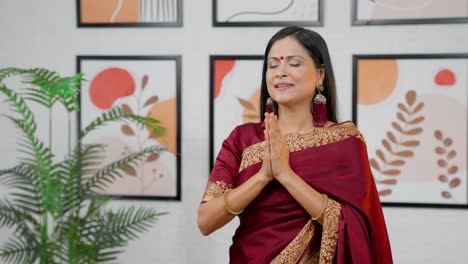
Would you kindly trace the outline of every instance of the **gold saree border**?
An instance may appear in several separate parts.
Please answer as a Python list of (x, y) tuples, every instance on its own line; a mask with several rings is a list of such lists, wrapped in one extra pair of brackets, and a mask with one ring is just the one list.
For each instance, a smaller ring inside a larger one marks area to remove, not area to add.
[(206, 202), (212, 199), (222, 196), (227, 189), (231, 189), (234, 185), (227, 183), (223, 181), (215, 181), (213, 182), (208, 182), (207, 186), (202, 199), (202, 202)]
[(299, 260), (309, 243), (312, 238), (315, 228), (315, 224), (311, 219), (307, 223), (295, 238), (289, 243), (287, 247), (282, 250), (281, 253), (272, 260), (271, 264), (295, 263)]
[(339, 224), (341, 213), (341, 205), (337, 202), (331, 199), (329, 199), (327, 207), (324, 213), (323, 227), (321, 243), (320, 250), (319, 264), (329, 264), (333, 263), (333, 261), (337, 245), (339, 228)]
[[(322, 234), (320, 248), (318, 252), (314, 253), (310, 259), (305, 262), (308, 264), (329, 264), (333, 263), (335, 253), (338, 239), (339, 223), (341, 212), (341, 205), (337, 202), (331, 199), (329, 199), (327, 206), (324, 212)], [(297, 263), (312, 239), (315, 228), (315, 222), (310, 219), (299, 233), (281, 252), (281, 253), (272, 260), (271, 264)]]
[[(325, 128), (312, 128), (300, 131), (300, 132), (288, 134), (284, 136), (290, 152), (293, 152), (305, 149), (311, 147), (319, 146), (337, 142), (353, 136), (359, 138), (364, 142), (364, 138), (355, 125), (351, 121)], [(265, 142), (260, 142), (250, 146), (245, 149), (242, 154), (242, 159), (239, 170), (240, 171), (263, 160)]]

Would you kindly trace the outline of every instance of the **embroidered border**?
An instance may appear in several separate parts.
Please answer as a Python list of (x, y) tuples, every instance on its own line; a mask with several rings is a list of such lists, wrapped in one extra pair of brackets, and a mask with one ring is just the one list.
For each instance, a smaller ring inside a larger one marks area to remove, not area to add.
[(308, 245), (313, 235), (315, 227), (315, 223), (310, 219), (307, 223), (295, 238), (289, 243), (287, 247), (282, 250), (281, 253), (272, 260), (271, 264), (286, 263), (297, 263), (297, 262)]
[[(305, 149), (311, 147), (323, 145), (332, 143), (343, 140), (352, 136), (355, 136), (365, 142), (363, 137), (354, 124), (350, 122), (345, 123), (327, 128), (313, 128), (290, 134), (285, 135), (285, 139), (287, 142), (290, 152), (293, 152)], [(245, 168), (262, 161), (263, 159), (265, 142), (260, 142), (245, 149), (242, 154), (242, 160), (239, 170), (240, 172)]]
[(208, 183), (204, 194), (201, 202), (205, 202), (218, 197), (222, 196), (226, 190), (231, 188), (234, 186), (231, 184), (229, 184), (223, 181), (213, 181), (215, 182), (210, 182)]
[(339, 227), (339, 223), (341, 212), (341, 205), (337, 202), (331, 199), (329, 199), (327, 207), (324, 213), (324, 218), (322, 236), (320, 249), (320, 253), (319, 264), (329, 264), (333, 263), (334, 256), (337, 244)]

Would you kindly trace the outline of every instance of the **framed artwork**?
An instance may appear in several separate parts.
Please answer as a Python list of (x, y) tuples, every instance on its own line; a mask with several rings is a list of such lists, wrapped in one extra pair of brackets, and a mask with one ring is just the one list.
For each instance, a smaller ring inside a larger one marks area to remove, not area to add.
[(78, 27), (182, 27), (183, 24), (182, 19), (182, 0), (94, 0), (77, 0), (77, 21)]
[(404, 54), (400, 55), (353, 55), (353, 120), (364, 135), (367, 143), (368, 157), (381, 200), (384, 205), (395, 206), (468, 208), (467, 140), (468, 54)]
[(222, 143), (236, 126), (244, 123), (260, 121), (260, 93), (261, 77), (263, 62), (263, 56), (259, 55), (212, 55), (210, 58), (210, 96), (209, 100), (210, 104), (210, 169), (212, 168), (217, 155), (221, 148)]
[(123, 177), (119, 178), (105, 190), (98, 193), (128, 199), (181, 200), (181, 148), (180, 137), (181, 126), (180, 122), (181, 104), (181, 56), (77, 56), (77, 71), (83, 73), (87, 81), (82, 84), (80, 96), (80, 110), (78, 118), (78, 130), (85, 127), (96, 118), (112, 108), (120, 108), (126, 112), (157, 119), (165, 129), (165, 134), (161, 136), (155, 135), (145, 128), (130, 122), (121, 122), (109, 123), (88, 135), (81, 143), (88, 144), (99, 144), (103, 145), (106, 164), (119, 160), (130, 154), (152, 146), (163, 146), (166, 150), (152, 155), (132, 168), (125, 170)]
[(444, 0), (352, 0), (352, 25), (377, 25), (412, 24), (425, 24), (448, 23), (468, 23), (468, 0), (452, 0), (448, 1)]
[(244, 0), (238, 0), (234, 1), (226, 0), (213, 0), (213, 26), (220, 27), (264, 26), (322, 26), (323, 22), (322, 13), (323, 5), (322, 0), (258, 0), (254, 1)]

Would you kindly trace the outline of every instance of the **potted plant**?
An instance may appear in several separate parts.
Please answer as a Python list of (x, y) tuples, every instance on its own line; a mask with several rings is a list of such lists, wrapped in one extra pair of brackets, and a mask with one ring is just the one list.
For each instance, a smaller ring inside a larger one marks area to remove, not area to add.
[[(124, 121), (147, 127), (153, 134), (160, 135), (165, 132), (157, 120), (132, 114), (118, 108), (114, 108), (100, 116), (81, 131), (75, 149), (71, 148), (71, 115), (79, 110), (78, 98), (83, 77), (81, 73), (70, 77), (61, 77), (55, 72), (40, 68), (30, 69), (6, 68), (0, 70), (0, 98), (4, 96), (14, 112), (10, 115), (4, 115), (14, 123), (19, 130), (17, 149), (21, 155), (16, 166), (6, 169), (0, 168), (0, 183), (12, 190), (6, 198), (0, 201), (0, 226), (13, 229), (13, 235), (0, 249), (0, 258), (2, 262), (15, 263), (98, 263), (112, 261), (123, 249), (129, 240), (138, 238), (139, 234), (149, 229), (161, 214), (152, 209), (132, 207), (115, 210), (107, 210), (103, 207), (110, 201), (109, 197), (97, 195), (96, 191), (101, 190), (121, 176), (124, 172), (149, 156), (164, 150), (160, 147), (149, 147), (106, 165), (99, 163), (103, 156), (102, 145), (81, 145), (81, 140), (100, 127), (112, 122)], [(57, 104), (62, 105), (68, 112), (68, 156), (61, 158), (56, 156), (52, 147), (52, 108)], [(34, 102), (44, 107), (49, 114), (49, 131), (47, 139), (38, 138), (36, 119), (34, 114), (28, 106), (28, 102)], [(33, 86), (20, 92), (8, 87), (4, 82), (8, 77), (17, 76)]]

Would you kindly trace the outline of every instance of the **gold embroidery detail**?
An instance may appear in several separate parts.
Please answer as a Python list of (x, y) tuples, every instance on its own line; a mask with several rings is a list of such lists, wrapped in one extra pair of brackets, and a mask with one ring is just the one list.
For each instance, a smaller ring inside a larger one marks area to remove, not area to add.
[(320, 250), (318, 250), (314, 253), (313, 253), (312, 257), (305, 262), (305, 264), (318, 264), (319, 262)]
[(223, 181), (217, 181), (213, 182), (209, 182), (207, 185), (204, 195), (201, 202), (205, 202), (218, 197), (222, 196), (226, 190), (232, 188), (233, 184), (229, 184)]
[(281, 253), (272, 260), (271, 264), (282, 263), (297, 263), (297, 262), (308, 245), (313, 235), (315, 227), (315, 223), (310, 219), (307, 223), (295, 238), (289, 243), (287, 247), (282, 250)]
[(324, 219), (320, 250), (320, 255), (319, 264), (329, 264), (333, 263), (334, 256), (337, 244), (340, 218), (341, 212), (341, 207), (339, 203), (331, 199), (329, 199), (327, 207), (324, 214)]
[[(287, 142), (290, 152), (293, 152), (316, 146), (324, 145), (343, 140), (352, 136), (356, 137), (365, 142), (363, 136), (351, 121), (338, 125), (326, 128), (314, 128), (308, 129), (295, 133), (285, 135), (285, 139)], [(245, 149), (242, 154), (242, 161), (239, 170), (240, 171), (247, 167), (260, 162), (263, 160), (265, 142), (260, 142)]]

